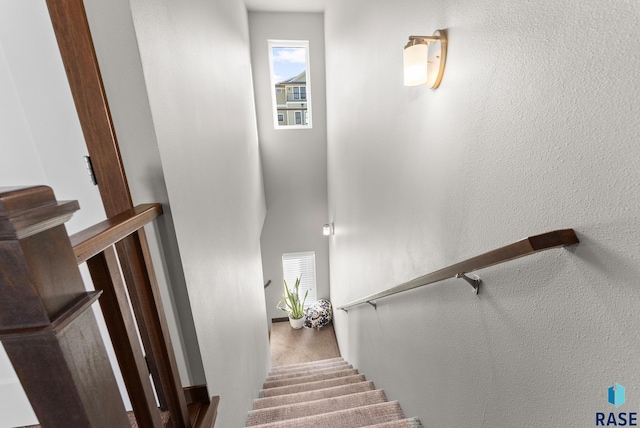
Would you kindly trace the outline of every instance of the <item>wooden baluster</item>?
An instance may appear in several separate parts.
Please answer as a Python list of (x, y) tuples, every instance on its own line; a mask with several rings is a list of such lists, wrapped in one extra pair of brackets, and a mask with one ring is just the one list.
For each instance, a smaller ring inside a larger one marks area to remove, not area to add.
[(122, 428), (130, 426), (96, 321), (90, 307), (101, 292), (86, 292), (64, 224), (78, 208), (77, 202), (58, 203), (49, 187), (40, 186), (26, 189), (0, 189), (0, 338), (36, 414), (43, 427), (89, 427)]
[(92, 257), (87, 262), (95, 288), (104, 291), (100, 301), (105, 320), (134, 411), (138, 425), (142, 427), (163, 427), (162, 423), (149, 377), (149, 373), (139, 341), (135, 327), (135, 322), (128, 302), (126, 290), (121, 277), (116, 255), (113, 247), (108, 247), (102, 252)]
[(126, 259), (128, 263), (121, 263), (122, 270), (126, 283), (136, 285), (129, 288), (129, 293), (145, 348), (147, 352), (153, 355), (154, 359), (149, 361), (151, 366), (155, 361), (156, 365), (152, 370), (157, 370), (159, 383), (156, 388), (163, 391), (164, 397), (175, 427), (190, 427), (189, 415), (180, 379), (174, 352), (154, 271), (143, 228), (115, 244), (120, 260)]

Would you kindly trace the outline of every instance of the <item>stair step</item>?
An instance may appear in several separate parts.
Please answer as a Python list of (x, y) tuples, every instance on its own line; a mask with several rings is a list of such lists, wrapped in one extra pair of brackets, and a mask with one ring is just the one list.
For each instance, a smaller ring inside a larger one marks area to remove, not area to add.
[(254, 428), (288, 428), (311, 427), (336, 428), (356, 428), (365, 427), (378, 424), (405, 419), (404, 415), (397, 401), (364, 406), (350, 409), (331, 412), (318, 415), (304, 417), (281, 421), (258, 425), (254, 425)]
[(384, 391), (380, 390), (373, 390), (354, 394), (295, 404), (291, 404), (259, 410), (250, 411), (247, 420), (246, 427), (251, 426), (321, 414), (331, 412), (365, 406), (374, 404), (383, 403), (387, 401)]
[(254, 410), (299, 403), (346, 395), (373, 390), (375, 389), (374, 385), (372, 381), (363, 381), (359, 382), (327, 388), (295, 393), (262, 398), (254, 400), (253, 408)]
[(407, 419), (399, 420), (380, 424), (372, 425), (368, 428), (423, 428), (422, 424), (418, 418), (409, 418)]
[(298, 367), (282, 366), (282, 368), (276, 369), (272, 369), (269, 374), (269, 376), (279, 375), (286, 374), (302, 372), (312, 370), (334, 367), (345, 366), (349, 363), (345, 361), (331, 361), (325, 363), (312, 365), (303, 367)]
[(354, 367), (351, 365), (346, 363), (342, 363), (338, 365), (334, 365), (318, 368), (292, 372), (280, 373), (273, 375), (270, 374), (265, 380), (268, 381), (283, 379), (292, 377), (296, 377), (326, 372), (342, 370), (348, 369), (352, 369)]
[(366, 380), (364, 375), (359, 374), (357, 375), (341, 377), (302, 384), (290, 385), (260, 390), (259, 395), (260, 398), (307, 391), (333, 387), (352, 383), (361, 382)]
[(341, 358), (332, 359), (275, 367), (271, 371), (259, 393), (259, 398), (253, 402), (253, 410), (249, 412), (246, 426), (253, 428), (289, 428), (312, 427), (335, 428), (423, 428), (418, 418), (405, 418), (398, 401), (387, 402), (384, 391), (375, 389), (374, 384)]
[(276, 371), (285, 369), (300, 368), (311, 367), (315, 365), (321, 365), (336, 362), (344, 362), (344, 359), (341, 357), (337, 357), (329, 359), (319, 360), (309, 362), (292, 364), (272, 367), (272, 371)]
[(357, 375), (359, 370), (355, 369), (349, 369), (347, 370), (342, 370), (330, 372), (314, 374), (310, 375), (265, 382), (262, 389), (266, 389), (291, 385), (313, 382), (348, 376)]

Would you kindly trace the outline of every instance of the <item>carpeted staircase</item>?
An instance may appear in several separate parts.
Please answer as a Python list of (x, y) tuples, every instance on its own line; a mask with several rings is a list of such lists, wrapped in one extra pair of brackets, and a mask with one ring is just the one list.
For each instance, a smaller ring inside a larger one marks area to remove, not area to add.
[(397, 401), (388, 402), (383, 390), (376, 390), (372, 382), (366, 380), (364, 376), (341, 358), (333, 358), (325, 360), (275, 367), (268, 376), (259, 395), (248, 415), (246, 426), (261, 428), (290, 428), (308, 427), (341, 428), (373, 427), (380, 428), (423, 428), (418, 418), (406, 419)]

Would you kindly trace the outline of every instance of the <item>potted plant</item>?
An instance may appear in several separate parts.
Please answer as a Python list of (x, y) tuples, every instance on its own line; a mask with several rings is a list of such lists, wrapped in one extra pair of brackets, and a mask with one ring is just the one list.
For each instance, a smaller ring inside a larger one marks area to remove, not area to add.
[[(288, 313), (290, 324), (294, 329), (298, 329), (302, 328), (304, 321), (304, 305), (309, 291), (307, 290), (301, 302), (298, 292), (300, 284), (300, 278), (297, 277), (293, 290), (290, 290), (287, 284), (286, 280), (284, 280), (284, 293), (277, 306), (281, 310)], [(284, 302), (284, 306), (280, 306), (283, 304)]]

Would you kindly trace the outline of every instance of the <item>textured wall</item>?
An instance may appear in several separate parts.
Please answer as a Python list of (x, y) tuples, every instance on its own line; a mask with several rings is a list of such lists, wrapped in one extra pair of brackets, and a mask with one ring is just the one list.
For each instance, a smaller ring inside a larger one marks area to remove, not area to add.
[[(304, 14), (278, 13), (249, 13), (252, 66), (255, 93), (261, 156), (265, 185), (267, 213), (261, 239), (264, 278), (273, 282), (265, 291), (268, 319), (287, 315), (275, 308), (283, 292), (282, 263), (282, 254), (292, 252), (315, 251), (317, 298), (329, 298), (329, 272), (328, 239), (321, 234), (322, 225), (327, 223), (326, 111), (323, 15), (318, 13)], [(268, 39), (283, 40), (309, 40), (312, 116), (313, 129), (273, 129), (272, 97), (267, 44)]]
[(218, 420), (220, 426), (241, 426), (270, 364), (259, 240), (265, 212), (250, 68), (249, 39), (247, 16), (244, 6), (237, 2), (214, 2), (201, 0), (187, 2), (132, 0), (131, 7), (158, 145), (197, 334), (210, 393), (221, 396)]
[[(342, 353), (387, 391), (390, 399), (400, 399), (406, 414), (419, 416), (427, 427), (593, 426), (595, 412), (616, 410), (606, 402), (607, 388), (617, 381), (627, 387), (628, 411), (636, 411), (640, 393), (640, 321), (638, 317), (640, 160), (638, 21), (640, 12), (637, 2), (572, 0), (525, 2), (449, 0), (384, 2), (357, 0), (331, 3), (325, 12), (328, 118), (329, 210), (337, 229), (330, 243), (332, 300), (338, 305), (533, 234), (564, 227), (574, 227), (582, 241), (576, 248), (555, 250), (480, 271), (485, 288), (475, 297), (466, 283), (454, 279), (379, 301), (377, 312), (367, 305), (336, 315), (337, 333)], [(430, 34), (441, 27), (449, 33), (449, 55), (441, 88), (402, 87), (402, 48), (410, 34)]]

